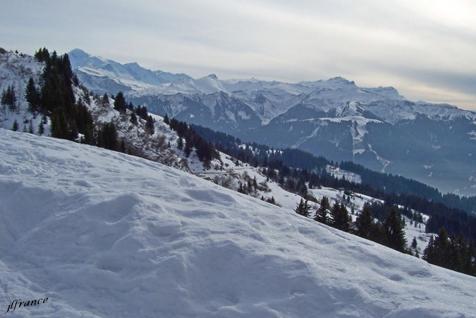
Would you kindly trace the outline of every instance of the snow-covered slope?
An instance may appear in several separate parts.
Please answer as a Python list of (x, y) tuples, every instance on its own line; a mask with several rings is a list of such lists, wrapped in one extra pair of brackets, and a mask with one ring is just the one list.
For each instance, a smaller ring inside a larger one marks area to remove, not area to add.
[(430, 265), (418, 259), (338, 231), (296, 215), (290, 211), (225, 189), (210, 182), (161, 164), (115, 152), (65, 141), (0, 129), (0, 263), (0, 298), (5, 309), (10, 300), (49, 297), (48, 303), (35, 307), (17, 309), (10, 317), (311, 317), (476, 317), (476, 279)]
[[(117, 130), (119, 141), (125, 141), (126, 151), (148, 159), (156, 161), (188, 171), (200, 172), (204, 169), (203, 164), (198, 159), (194, 150), (188, 158), (177, 146), (178, 135), (163, 122), (163, 117), (156, 115), (152, 115), (155, 121), (153, 134), (147, 133), (145, 127), (146, 121), (137, 115), (137, 123), (131, 123), (132, 110), (127, 109), (123, 114), (114, 109), (114, 98), (109, 98), (105, 102), (101, 97), (92, 94), (81, 85), (73, 85), (73, 90), (76, 102), (85, 105), (91, 113), (93, 121), (97, 132), (105, 123), (114, 123)], [(17, 99), (14, 110), (6, 105), (0, 105), (0, 128), (11, 129), (15, 121), (18, 125), (18, 131), (30, 131), (39, 135), (39, 125), (43, 121), (44, 135), (51, 135), (49, 117), (30, 110), (25, 95), (25, 91), (29, 78), (33, 79), (37, 86), (39, 86), (44, 65), (31, 56), (11, 51), (0, 53), (0, 94), (9, 87), (13, 87)], [(100, 65), (106, 61), (96, 58), (88, 62), (92, 65)]]
[[(0, 127), (11, 129), (15, 121), (17, 122), (19, 131), (26, 131), (30, 129), (30, 124), (33, 131), (37, 133), (42, 117), (36, 116), (28, 111), (28, 104), (25, 97), (25, 93), (29, 77), (38, 85), (41, 73), (44, 66), (42, 63), (38, 63), (32, 56), (14, 52), (7, 52), (5, 53), (0, 53), (0, 95), (9, 87), (13, 87), (16, 98), (15, 109), (10, 109), (10, 107), (5, 105), (0, 105)], [(49, 132), (49, 121), (46, 117), (44, 128), (47, 133)]]

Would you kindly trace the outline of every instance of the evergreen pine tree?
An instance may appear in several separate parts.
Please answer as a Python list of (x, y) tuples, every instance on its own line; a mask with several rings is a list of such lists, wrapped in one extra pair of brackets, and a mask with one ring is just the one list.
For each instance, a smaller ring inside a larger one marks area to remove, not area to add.
[(16, 108), (16, 101), (17, 101), (14, 88), (13, 86), (8, 86), (6, 90), (4, 90), (2, 94), (1, 103), (6, 106), (8, 106), (10, 111), (14, 111)]
[(106, 124), (102, 126), (98, 134), (98, 146), (101, 147), (112, 150), (116, 150), (118, 149), (117, 144), (117, 133), (115, 125), (111, 122)]
[(316, 213), (315, 218), (316, 221), (326, 224), (329, 224), (329, 219), (328, 212), (330, 208), (330, 206), (329, 199), (325, 196), (321, 199), (320, 204), (320, 206)]
[(349, 231), (350, 223), (349, 225), (350, 220), (347, 209), (346, 208), (343, 204), (335, 203), (331, 210), (331, 213), (333, 220), (331, 224), (334, 227), (344, 231)]
[(147, 118), (146, 122), (146, 126), (145, 126), (147, 134), (153, 135), (154, 133), (154, 120), (150, 114)]
[(185, 152), (186, 157), (189, 157), (190, 153), (191, 155), (192, 149), (192, 145), (190, 141), (186, 140), (185, 143), (184, 150), (184, 154)]
[(18, 131), (19, 126), (18, 128), (18, 122), (15, 120), (13, 124), (12, 129), (14, 131)]
[(40, 62), (44, 62), (48, 60), (50, 57), (50, 55), (47, 49), (45, 48), (41, 48), (37, 51), (36, 51), (34, 56), (36, 60)]
[(109, 98), (106, 92), (102, 97), (101, 99), (101, 103), (103, 107), (105, 107), (109, 106)]
[(365, 204), (362, 211), (356, 220), (357, 234), (358, 235), (364, 238), (370, 238), (372, 223), (373, 225), (373, 218), (371, 212), (370, 206), (367, 204)]
[(406, 243), (405, 234), (403, 228), (401, 219), (398, 213), (395, 208), (392, 208), (391, 212), (385, 221), (384, 225), (386, 236), (386, 245), (394, 249), (399, 251), (404, 252)]
[(39, 135), (43, 135), (44, 133), (44, 126), (43, 121), (41, 121), (38, 128), (38, 133)]
[(30, 77), (26, 88), (25, 97), (29, 105), (29, 110), (33, 112), (38, 111), (40, 106), (41, 98), (40, 94), (35, 85), (33, 78)]
[(411, 248), (412, 246), (412, 249), (416, 250), (417, 246), (417, 241), (415, 237), (414, 237), (412, 241)]
[(183, 139), (180, 137), (178, 137), (177, 142), (177, 148), (181, 150), (183, 147)]
[(132, 111), (130, 121), (133, 125), (137, 125), (138, 122), (136, 114), (133, 112)]
[(310, 208), (308, 204), (308, 201), (301, 198), (300, 202), (296, 208), (295, 211), (297, 214), (307, 217), (309, 216), (309, 210)]
[(122, 113), (125, 112), (127, 107), (126, 102), (124, 96), (122, 92), (120, 92), (115, 96), (114, 105), (114, 109)]

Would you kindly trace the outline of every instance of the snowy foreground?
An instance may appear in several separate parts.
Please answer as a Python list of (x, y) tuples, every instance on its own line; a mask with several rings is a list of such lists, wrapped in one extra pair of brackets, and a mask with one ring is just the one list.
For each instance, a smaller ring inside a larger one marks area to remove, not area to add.
[(255, 317), (476, 317), (476, 278), (432, 266), (422, 261), (298, 216), (289, 211), (223, 188), (194, 176), (150, 161), (75, 143), (0, 129), (0, 311), (5, 312), (13, 299), (27, 300), (48, 297), (48, 302), (34, 307), (20, 308), (4, 317)]

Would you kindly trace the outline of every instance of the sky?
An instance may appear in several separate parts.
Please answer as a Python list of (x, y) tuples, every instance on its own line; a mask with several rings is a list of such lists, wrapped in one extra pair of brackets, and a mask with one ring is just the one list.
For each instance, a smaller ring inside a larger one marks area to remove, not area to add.
[(31, 53), (43, 46), (63, 53), (75, 48), (80, 48), (92, 54), (124, 62), (136, 62), (148, 68), (174, 72), (183, 72), (198, 78), (214, 72), (222, 79), (250, 77), (293, 82), (323, 79), (339, 76), (355, 81), (359, 86), (393, 86), (409, 99), (455, 104), (467, 109), (476, 110), (476, 1), (470, 0), (293, 0), (136, 0), (132, 1), (118, 0), (16, 0), (3, 2), (0, 14), (0, 47)]

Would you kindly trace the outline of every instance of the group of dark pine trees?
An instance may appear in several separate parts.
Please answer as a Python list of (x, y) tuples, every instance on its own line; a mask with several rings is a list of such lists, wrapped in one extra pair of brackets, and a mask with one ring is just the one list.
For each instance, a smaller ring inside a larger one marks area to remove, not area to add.
[[(325, 166), (332, 163), (322, 158), (294, 149), (275, 150), (263, 145), (252, 143), (247, 144), (234, 137), (199, 126), (193, 126), (194, 130), (221, 151), (251, 165), (263, 167), (260, 171), (270, 179), (278, 183), (286, 190), (300, 195), (304, 198), (295, 211), (305, 216), (309, 216), (309, 205), (305, 200), (316, 201), (309, 193), (308, 188), (324, 186), (339, 189), (345, 189), (347, 193), (358, 192), (382, 200), (385, 204), (367, 204), (354, 224), (345, 221), (348, 213), (343, 206), (330, 207), (316, 212), (317, 220), (358, 235), (401, 251), (418, 255), (416, 239), (412, 241), (409, 249), (405, 249), (402, 220), (400, 215), (405, 215), (413, 222), (422, 223), (422, 215), (412, 211), (419, 211), (430, 216), (426, 224), (427, 233), (448, 232), (447, 244), (434, 244), (435, 239), (429, 245), (423, 256), (428, 262), (472, 275), (476, 275), (476, 250), (474, 244), (476, 240), (476, 217), (462, 210), (444, 205), (441, 199), (432, 199), (402, 192), (387, 193), (387, 185), (397, 184), (395, 191), (417, 182), (389, 175), (380, 175), (369, 170), (368, 175), (378, 181), (371, 185), (364, 183), (359, 184), (336, 178), (326, 173)], [(438, 259), (446, 259), (440, 255), (457, 255), (452, 261), (443, 262)], [(423, 188), (419, 183), (415, 188), (417, 193)], [(357, 167), (363, 171), (355, 171), (361, 174), (368, 170), (362, 167)], [(402, 210), (396, 206), (406, 206)], [(460, 200), (456, 200), (459, 205)]]
[[(328, 197), (323, 197), (320, 202), (320, 207), (314, 212), (314, 220), (331, 226), (343, 231), (355, 234), (362, 237), (379, 243), (402, 252), (410, 252), (406, 247), (406, 242), (404, 230), (404, 224), (396, 208), (390, 210), (389, 213), (383, 221), (375, 220), (372, 214), (372, 210), (370, 204), (365, 204), (362, 211), (358, 216), (355, 222), (353, 223), (345, 204), (337, 202), (331, 206)], [(294, 212), (306, 217), (311, 217), (310, 207), (307, 200), (302, 199)]]
[[(95, 127), (91, 113), (81, 100), (76, 100), (74, 92), (74, 86), (79, 86), (79, 82), (73, 71), (67, 54), (60, 56), (55, 52), (50, 53), (46, 48), (41, 48), (35, 54), (35, 59), (45, 65), (38, 84), (31, 77), (28, 81), (25, 94), (29, 109), (35, 116), (41, 115), (42, 119), (36, 132), (43, 135), (48, 116), (51, 120), (51, 136), (58, 138), (72, 140), (101, 147), (108, 149), (126, 152), (126, 146), (124, 140), (119, 140), (116, 125), (112, 122)], [(170, 120), (166, 115), (165, 122), (179, 134), (179, 148), (182, 148), (187, 156), (195, 149), (198, 157), (206, 166), (210, 165), (211, 160), (218, 157), (218, 153), (212, 145), (206, 141), (189, 126), (174, 119)], [(114, 99), (113, 107), (124, 117), (130, 115), (129, 122), (137, 126), (142, 119), (145, 123), (145, 132), (149, 135), (154, 135), (154, 119), (148, 112), (146, 107), (142, 106), (134, 107), (133, 103), (127, 103), (122, 92), (118, 92)], [(12, 111), (17, 109), (17, 97), (13, 86), (9, 86), (2, 94), (1, 103)], [(105, 93), (102, 97), (94, 97), (104, 106), (109, 107), (110, 99)], [(18, 131), (18, 124), (15, 120), (12, 129)], [(30, 123), (30, 133), (34, 130)]]
[(170, 128), (174, 130), (177, 134), (179, 138), (178, 143), (178, 148), (183, 150), (187, 158), (195, 147), (197, 156), (202, 163), (203, 163), (205, 167), (210, 167), (211, 160), (219, 158), (219, 155), (214, 146), (212, 145), (195, 132), (195, 130), (191, 127), (187, 123), (179, 121), (174, 118), (170, 119), (166, 114), (164, 117), (164, 122), (168, 124)]
[[(34, 79), (30, 78), (27, 84), (25, 95), (30, 111), (43, 116), (37, 131), (40, 135), (44, 133), (44, 126), (47, 122), (47, 116), (51, 118), (51, 136), (58, 138), (79, 141), (83, 143), (94, 145), (108, 149), (126, 152), (124, 140), (119, 140), (116, 127), (113, 122), (108, 123), (95, 127), (91, 113), (81, 100), (76, 101), (72, 85), (79, 85), (78, 81), (71, 68), (68, 54), (58, 56), (56, 52), (50, 53), (45, 47), (35, 53), (35, 59), (45, 64), (39, 83), (35, 83)], [(146, 107), (135, 107), (130, 103), (126, 103), (123, 93), (119, 92), (114, 98), (114, 108), (125, 116), (127, 109), (131, 110), (130, 115), (130, 123), (138, 125), (138, 118), (143, 119), (146, 123), (145, 127), (148, 134), (154, 134), (154, 119), (149, 115)], [(13, 87), (9, 87), (2, 95), (2, 104), (8, 105), (12, 111), (16, 106), (16, 97)], [(106, 93), (102, 98), (97, 97), (104, 106), (109, 106), (109, 98)], [(18, 130), (18, 123), (14, 122), (13, 130)]]
[(8, 86), (7, 89), (2, 92), (1, 103), (4, 107), (8, 107), (10, 111), (15, 111), (16, 109), (16, 104), (17, 100), (14, 87), (12, 86)]
[[(412, 254), (412, 249), (417, 257), (418, 255), (416, 238), (412, 241), (411, 248), (407, 248), (404, 230), (404, 222), (400, 215), (397, 207), (387, 207), (386, 217), (381, 221), (382, 215), (375, 217), (371, 210), (378, 208), (376, 211), (385, 210), (386, 206), (382, 204), (365, 204), (363, 209), (357, 217), (355, 222), (352, 222), (346, 207), (341, 203), (336, 202), (331, 208), (328, 197), (323, 197), (320, 202), (320, 206), (314, 214), (314, 220), (379, 243), (401, 252)], [(424, 251), (423, 258), (430, 263), (436, 265), (467, 274), (472, 275), (476, 275), (476, 256), (474, 246), (468, 242), (461, 236), (449, 236), (444, 228), (441, 228), (437, 236), (432, 236), (428, 245)], [(296, 208), (295, 212), (306, 217), (310, 217), (311, 213), (308, 201), (302, 199)], [(413, 215), (415, 221), (418, 222), (422, 221), (420, 215)]]

